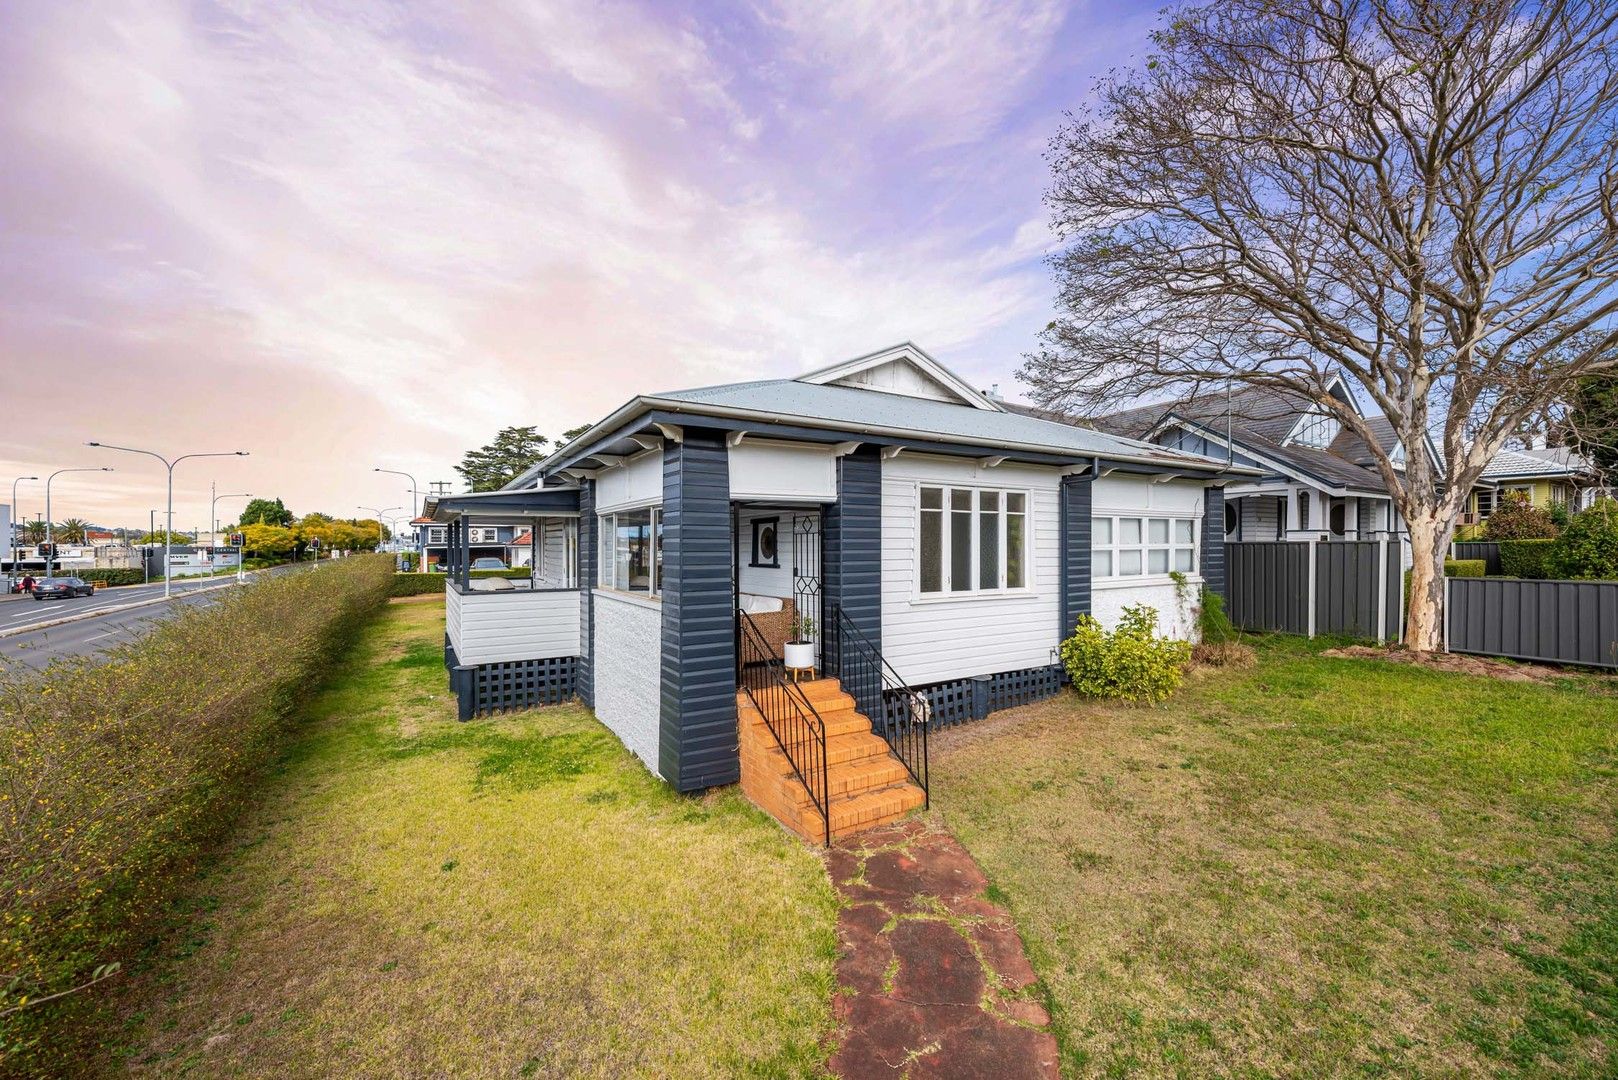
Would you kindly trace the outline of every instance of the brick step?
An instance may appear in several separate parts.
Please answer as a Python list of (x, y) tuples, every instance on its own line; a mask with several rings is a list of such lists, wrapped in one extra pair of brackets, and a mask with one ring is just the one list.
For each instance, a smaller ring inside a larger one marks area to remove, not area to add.
[[(852, 710), (857, 708), (857, 703), (851, 695), (839, 690), (831, 693), (823, 692), (812, 695), (806, 693), (802, 696), (816, 712), (824, 714), (829, 711)], [(752, 703), (745, 691), (738, 691), (737, 700), (739, 708), (752, 709)], [(766, 708), (783, 708), (784, 706), (774, 705), (770, 702), (760, 699)]]
[[(850, 708), (827, 712), (823, 711), (817, 714), (828, 738), (845, 733), (871, 730), (871, 723), (865, 716)], [(764, 715), (748, 706), (738, 709), (738, 720), (744, 727), (751, 726), (762, 729), (767, 727)], [(814, 718), (810, 717), (800, 722), (794, 713), (783, 718), (788, 724), (806, 722)]]
[[(853, 796), (832, 797), (831, 802), (831, 821), (833, 838), (843, 836), (895, 820), (922, 806), (926, 797), (918, 786), (906, 782), (870, 790)], [(816, 840), (824, 839), (819, 812), (811, 807), (805, 807), (786, 824), (800, 834)]]
[[(827, 790), (831, 796), (852, 794), (909, 780), (909, 772), (901, 761), (886, 751), (885, 746), (880, 754), (873, 754), (849, 761), (834, 763), (827, 768)], [(745, 762), (750, 770), (763, 774), (767, 781), (785, 785), (783, 796), (788, 802), (799, 801), (807, 805), (810, 800), (808, 791), (796, 779), (791, 763), (779, 748), (772, 746), (766, 751), (744, 749)]]

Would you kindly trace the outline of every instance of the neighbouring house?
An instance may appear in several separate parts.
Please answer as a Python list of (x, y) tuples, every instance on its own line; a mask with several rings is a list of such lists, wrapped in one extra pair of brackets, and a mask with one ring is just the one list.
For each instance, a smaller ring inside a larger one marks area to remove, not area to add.
[[(494, 558), (511, 567), (532, 566), (539, 552), (534, 536), (528, 533), (520, 523), (480, 522), (464, 524), (465, 539), (469, 547), (470, 559)], [(442, 569), (447, 562), (448, 528), (443, 524), (435, 524), (430, 516), (422, 516), (411, 521), (415, 536), (414, 548), (424, 569)], [(558, 534), (545, 537), (545, 542), (554, 546), (565, 543), (565, 538)]]
[[(889, 819), (925, 799), (925, 754), (914, 753), (918, 718), (944, 724), (1056, 692), (1062, 678), (1056, 648), (1083, 612), (1111, 625), (1130, 604), (1151, 604), (1170, 635), (1192, 637), (1199, 589), (1223, 589), (1224, 486), (1258, 480), (1258, 468), (1023, 414), (976, 390), (914, 345), (905, 344), (798, 376), (636, 396), (499, 492), (431, 497), (423, 510), (430, 528), (442, 528), (447, 567), (446, 660), (463, 715), (578, 696), (654, 772), (682, 792), (735, 782), (790, 827), (815, 838)], [(467, 570), (479, 547), (476, 529), (528, 529), (541, 538), (542, 565), (529, 580), (475, 579)], [(814, 680), (789, 690), (782, 661), (789, 638), (810, 647)]]
[(1548, 510), (1557, 506), (1572, 510), (1581, 509), (1600, 489), (1598, 474), (1588, 461), (1571, 448), (1536, 446), (1525, 449), (1502, 449), (1484, 470), (1481, 482), (1471, 493), (1457, 531), (1457, 539), (1468, 539), (1484, 534), (1487, 519), (1508, 495), (1519, 494), (1527, 497), (1531, 505)]
[[(1095, 427), (1164, 446), (1230, 460), (1260, 470), (1261, 475), (1234, 481), (1225, 487), (1223, 534), (1226, 541), (1340, 541), (1393, 538), (1407, 543), (1407, 531), (1366, 443), (1322, 407), (1301, 395), (1264, 387), (1245, 388), (1134, 408), (1095, 420)], [(1401, 465), (1407, 452), (1384, 416), (1365, 417), (1380, 449)], [(1328, 387), (1330, 393), (1364, 416), (1345, 382), (1339, 377)], [(1421, 449), (1437, 464), (1437, 452), (1428, 441)]]

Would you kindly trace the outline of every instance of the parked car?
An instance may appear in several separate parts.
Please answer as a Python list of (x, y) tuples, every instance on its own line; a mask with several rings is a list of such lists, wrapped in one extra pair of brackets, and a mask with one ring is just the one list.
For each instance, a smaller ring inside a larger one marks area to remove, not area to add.
[(34, 586), (33, 598), (40, 601), (53, 598), (72, 598), (76, 596), (91, 596), (94, 591), (94, 585), (77, 577), (53, 577), (39, 580)]
[(503, 570), (507, 569), (505, 562), (499, 558), (495, 557), (481, 557), (474, 560), (471, 565), (471, 569), (476, 570)]

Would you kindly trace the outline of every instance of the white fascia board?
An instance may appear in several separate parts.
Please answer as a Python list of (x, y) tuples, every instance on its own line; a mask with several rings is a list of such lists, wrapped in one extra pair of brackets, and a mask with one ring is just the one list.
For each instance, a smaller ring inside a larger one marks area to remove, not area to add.
[[(1354, 489), (1329, 485), (1326, 481), (1309, 475), (1294, 467), (1286, 465), (1258, 450), (1242, 444), (1242, 451), (1245, 455), (1259, 460), (1290, 479), (1292, 483), (1305, 486), (1336, 496), (1344, 496), (1354, 493)], [(1230, 448), (1222, 433), (1215, 432), (1194, 421), (1174, 418), (1179, 425), (1193, 431), (1212, 442)], [(1252, 472), (1240, 465), (1233, 467), (1230, 471)]]

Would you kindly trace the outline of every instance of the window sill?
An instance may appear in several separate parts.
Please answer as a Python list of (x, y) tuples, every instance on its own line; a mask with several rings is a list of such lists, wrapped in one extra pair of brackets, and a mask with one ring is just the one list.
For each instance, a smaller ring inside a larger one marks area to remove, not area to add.
[(661, 596), (642, 593), (637, 593), (597, 586), (593, 591), (595, 596), (623, 602), (633, 605), (655, 610), (661, 610)]
[(1035, 596), (1035, 590), (1027, 588), (1001, 590), (981, 590), (962, 592), (931, 594), (914, 594), (909, 601), (912, 605), (928, 605), (957, 602), (991, 601), (998, 599), (1023, 599)]
[[(1168, 575), (1135, 575), (1127, 576), (1094, 577), (1091, 583), (1093, 589), (1115, 589), (1141, 587), (1174, 587), (1178, 583)], [(1184, 573), (1185, 582), (1189, 586), (1200, 586), (1206, 582), (1199, 572)]]

